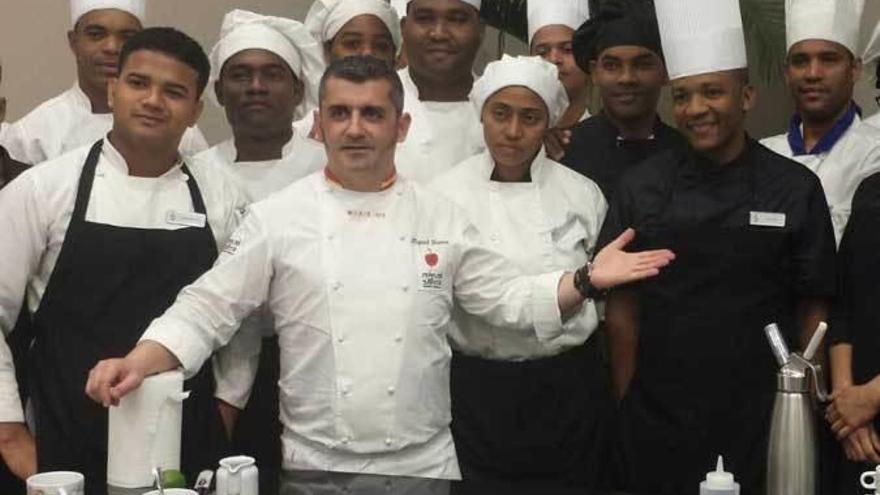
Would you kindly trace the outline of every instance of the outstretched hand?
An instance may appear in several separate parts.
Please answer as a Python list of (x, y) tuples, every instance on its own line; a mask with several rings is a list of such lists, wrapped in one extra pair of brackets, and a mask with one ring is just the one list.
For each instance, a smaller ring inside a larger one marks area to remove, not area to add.
[(660, 273), (660, 269), (666, 266), (675, 259), (675, 254), (668, 249), (664, 249), (630, 253), (623, 250), (637, 235), (633, 229), (629, 228), (601, 250), (595, 257), (590, 275), (590, 281), (592, 285), (600, 289), (606, 289), (616, 286), (656, 276)]

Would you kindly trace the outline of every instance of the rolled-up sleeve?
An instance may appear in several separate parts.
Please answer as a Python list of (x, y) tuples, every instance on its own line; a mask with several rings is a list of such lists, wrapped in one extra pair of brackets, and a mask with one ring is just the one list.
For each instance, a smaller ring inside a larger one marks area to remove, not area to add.
[(270, 237), (255, 214), (251, 213), (246, 215), (241, 225), (231, 237), (214, 267), (189, 286), (183, 289), (174, 304), (159, 318), (154, 320), (140, 340), (157, 342), (170, 351), (181, 362), (187, 376), (195, 374), (214, 351), (228, 343), (239, 329), (242, 321), (266, 300), (273, 272)]
[(466, 312), (484, 319), (492, 325), (523, 331), (533, 331), (541, 342), (545, 342), (560, 336), (564, 329), (558, 301), (558, 285), (565, 271), (558, 271), (535, 276), (526, 276), (510, 261), (498, 252), (484, 246), (475, 228), (467, 227), (465, 233), (454, 283), (454, 295), (457, 303)]
[(0, 191), (0, 324), (3, 337), (0, 341), (0, 422), (23, 422), (22, 406), (19, 396), (12, 353), (6, 339), (12, 331), (19, 315), (28, 281), (37, 270), (39, 262), (47, 246), (48, 228), (47, 220), (41, 213), (41, 206), (46, 204), (40, 197), (37, 182), (33, 173), (26, 173)]

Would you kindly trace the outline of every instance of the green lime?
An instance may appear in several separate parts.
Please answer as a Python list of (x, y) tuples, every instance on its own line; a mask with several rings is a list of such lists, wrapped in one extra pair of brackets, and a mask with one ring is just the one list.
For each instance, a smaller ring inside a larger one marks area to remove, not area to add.
[(187, 484), (186, 479), (183, 473), (177, 470), (164, 470), (162, 473), (162, 480), (164, 488), (187, 488)]

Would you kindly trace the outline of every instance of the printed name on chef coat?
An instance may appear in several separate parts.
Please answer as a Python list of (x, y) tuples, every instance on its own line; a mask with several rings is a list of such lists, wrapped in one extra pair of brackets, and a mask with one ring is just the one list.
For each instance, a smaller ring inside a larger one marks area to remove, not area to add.
[(767, 227), (784, 228), (786, 224), (786, 214), (782, 213), (752, 211), (750, 214), (750, 226), (756, 226)]
[(449, 279), (445, 272), (446, 263), (448, 254), (447, 249), (449, 245), (449, 241), (433, 239), (424, 239), (412, 238), (412, 242), (421, 256), (417, 262), (420, 266), (419, 275), (419, 289), (425, 291), (444, 291)]
[(167, 212), (166, 217), (166, 222), (170, 224), (191, 227), (196, 227), (201, 228), (206, 226), (206, 215), (201, 213), (193, 212), (179, 212), (172, 210)]

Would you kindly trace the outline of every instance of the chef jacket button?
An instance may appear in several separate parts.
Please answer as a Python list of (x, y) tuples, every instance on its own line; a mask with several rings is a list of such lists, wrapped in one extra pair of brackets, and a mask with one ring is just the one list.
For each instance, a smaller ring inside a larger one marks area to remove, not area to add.
[(339, 335), (337, 338), (337, 342), (340, 343), (344, 343), (345, 341), (345, 337), (343, 335)]
[(398, 241), (405, 242), (406, 238), (405, 236), (400, 236)]
[(386, 438), (385, 441), (386, 446), (391, 446), (393, 442), (394, 441), (390, 438)]
[(491, 237), (491, 241), (494, 243), (496, 243), (500, 242), (499, 236), (497, 234), (493, 234)]
[(387, 389), (388, 396), (389, 395), (394, 395), (395, 391), (395, 387), (393, 386), (389, 386)]
[(334, 281), (331, 286), (333, 291), (338, 291), (341, 289), (342, 285), (340, 282), (336, 281)]
[(328, 241), (332, 241), (334, 239), (334, 235), (332, 234), (328, 234), (326, 237), (326, 238)]
[(404, 292), (408, 292), (409, 290), (409, 285), (404, 285), (401, 288)]
[(347, 437), (343, 437), (342, 442), (342, 443), (346, 445), (350, 443), (351, 440), (350, 437), (346, 436)]
[(400, 343), (402, 340), (402, 336), (400, 335), (396, 335), (394, 341)]

